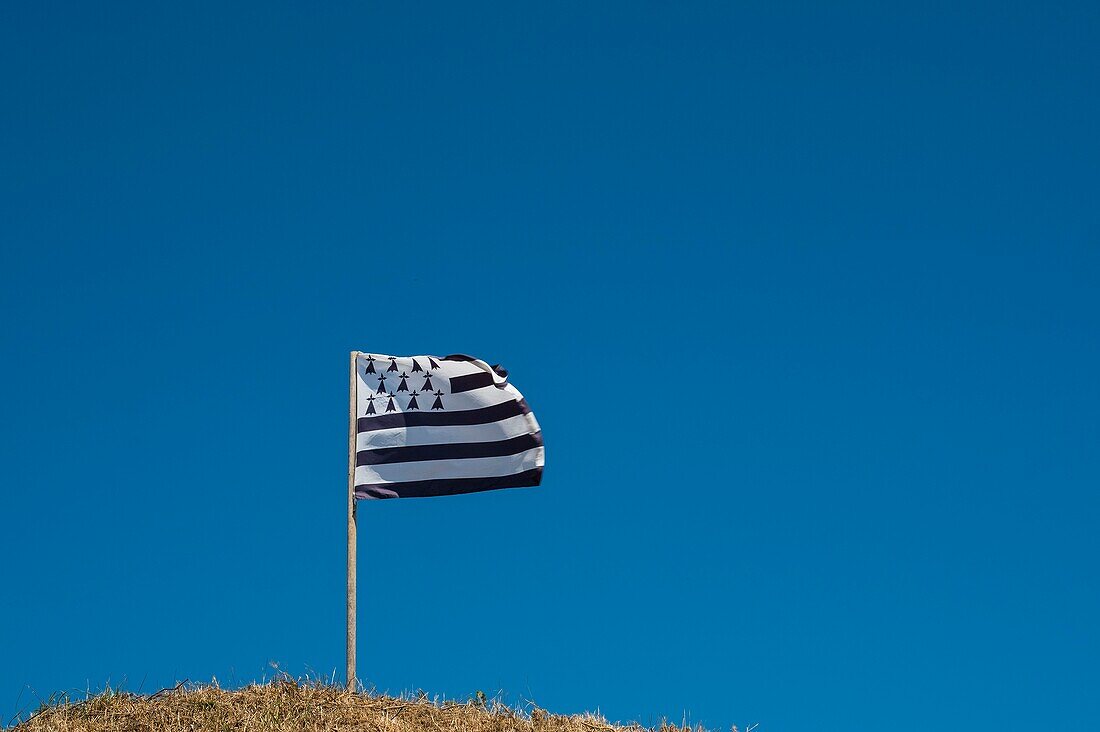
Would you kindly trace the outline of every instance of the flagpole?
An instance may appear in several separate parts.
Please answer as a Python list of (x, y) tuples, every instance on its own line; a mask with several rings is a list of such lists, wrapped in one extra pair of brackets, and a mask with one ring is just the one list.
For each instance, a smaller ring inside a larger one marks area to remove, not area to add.
[(356, 502), (354, 493), (355, 481), (357, 389), (356, 363), (358, 352), (353, 350), (350, 354), (349, 399), (348, 475), (347, 551), (346, 681), (348, 691), (356, 691), (356, 571), (357, 517)]

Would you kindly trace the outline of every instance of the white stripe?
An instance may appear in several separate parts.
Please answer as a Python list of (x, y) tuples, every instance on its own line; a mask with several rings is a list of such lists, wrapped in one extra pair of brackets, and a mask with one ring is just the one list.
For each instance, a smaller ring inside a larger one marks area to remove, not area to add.
[[(491, 406), (505, 402), (522, 398), (520, 392), (510, 385), (503, 387), (489, 386), (456, 394), (445, 393), (442, 397), (445, 412), (466, 411)], [(377, 414), (384, 414), (388, 403), (388, 397), (376, 394), (374, 389), (367, 389), (361, 383), (357, 393), (358, 416), (371, 416), (366, 414), (369, 397), (375, 396), (373, 403)], [(417, 404), (420, 412), (431, 412), (435, 396), (426, 392), (420, 392), (417, 397)], [(396, 392), (394, 402), (397, 412), (414, 411), (406, 409), (410, 399), (409, 392)], [(422, 384), (422, 377), (418, 377), (416, 386)], [(392, 391), (396, 384), (388, 388)], [(415, 381), (410, 377), (409, 382)]]
[[(430, 368), (428, 356), (396, 357), (399, 371), (394, 372), (388, 371), (391, 364), (390, 360), (391, 356), (385, 355), (373, 354), (374, 358), (375, 373), (371, 374), (366, 373), (367, 364), (366, 355), (361, 352), (358, 358), (357, 371), (361, 380), (369, 384), (371, 378), (377, 388), (377, 375), (384, 374), (389, 379), (403, 372), (408, 373), (411, 377), (421, 377), (430, 371), (435, 376), (440, 376), (446, 379), (476, 373), (483, 370), (476, 363), (461, 361), (445, 361), (435, 356), (435, 360), (441, 365), (436, 369)], [(419, 372), (412, 372), (412, 359), (417, 359), (423, 370)]]
[(362, 466), (357, 466), (355, 470), (355, 485), (441, 479), (493, 477), (515, 474), (544, 465), (544, 447), (537, 447), (515, 455), (498, 457), (471, 458)]
[(357, 434), (357, 450), (438, 444), (488, 442), (506, 439), (536, 432), (540, 427), (532, 414), (528, 413), (485, 424), (437, 426), (414, 426), (364, 432)]

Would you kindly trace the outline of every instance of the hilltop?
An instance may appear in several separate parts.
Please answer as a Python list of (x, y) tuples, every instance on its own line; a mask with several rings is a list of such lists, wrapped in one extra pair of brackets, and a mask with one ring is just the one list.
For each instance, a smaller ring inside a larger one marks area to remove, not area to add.
[(285, 680), (227, 691), (216, 686), (179, 686), (146, 696), (109, 690), (86, 699), (46, 704), (14, 728), (20, 732), (127, 732), (177, 730), (196, 732), (307, 732), (337, 730), (375, 732), (699, 732), (703, 730), (664, 724), (656, 728), (613, 724), (597, 715), (554, 715), (531, 704), (527, 710), (514, 709), (480, 695), (466, 702), (430, 700), (424, 696), (398, 697), (368, 693), (353, 693), (331, 685)]

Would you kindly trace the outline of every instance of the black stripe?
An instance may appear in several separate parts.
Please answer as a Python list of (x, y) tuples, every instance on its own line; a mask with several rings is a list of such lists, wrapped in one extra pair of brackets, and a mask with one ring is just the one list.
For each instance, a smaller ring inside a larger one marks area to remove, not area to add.
[(542, 445), (541, 431), (498, 441), (484, 442), (437, 444), (370, 449), (357, 452), (356, 461), (357, 466), (468, 458), (492, 457), (514, 455)]
[(444, 479), (395, 483), (355, 485), (355, 498), (362, 499), (408, 498), (453, 495), (505, 488), (539, 486), (544, 468), (539, 467), (507, 476), (480, 478)]
[[(443, 357), (443, 360), (466, 362), (473, 362), (478, 360), (471, 356), (464, 354), (453, 354)], [(493, 364), (489, 366), (500, 378), (506, 380), (509, 374), (508, 370), (499, 364)]]
[(450, 390), (452, 394), (468, 391), (493, 385), (495, 379), (491, 373), (484, 371), (479, 371), (474, 373), (450, 378)]
[(368, 432), (377, 430), (421, 426), (452, 426), (489, 423), (516, 416), (529, 413), (531, 410), (523, 399), (509, 401), (483, 408), (450, 412), (446, 411), (402, 412), (366, 417), (360, 417), (357, 421), (357, 432)]

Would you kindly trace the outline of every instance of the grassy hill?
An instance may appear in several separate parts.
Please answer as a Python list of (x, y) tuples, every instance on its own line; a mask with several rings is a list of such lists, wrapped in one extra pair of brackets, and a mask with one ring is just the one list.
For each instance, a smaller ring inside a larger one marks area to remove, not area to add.
[(224, 690), (215, 686), (178, 687), (143, 696), (124, 692), (110, 691), (78, 701), (64, 701), (44, 705), (14, 729), (24, 732), (128, 732), (168, 730), (254, 732), (342, 730), (388, 732), (702, 732), (665, 723), (654, 730), (636, 725), (614, 725), (596, 715), (554, 715), (532, 705), (527, 710), (516, 710), (479, 696), (467, 702), (433, 701), (423, 697), (404, 698), (353, 692), (323, 684), (280, 681), (236, 690)]

